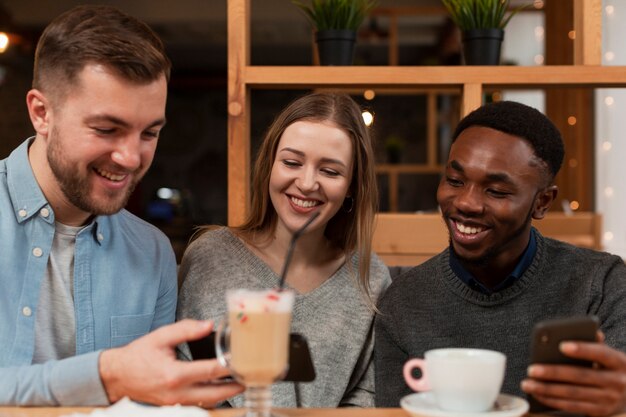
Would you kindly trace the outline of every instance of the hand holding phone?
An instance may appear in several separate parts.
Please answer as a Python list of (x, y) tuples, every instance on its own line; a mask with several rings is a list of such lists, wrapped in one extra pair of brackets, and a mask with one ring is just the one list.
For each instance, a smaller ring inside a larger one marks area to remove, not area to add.
[[(548, 320), (537, 323), (533, 329), (531, 345), (531, 363), (552, 364), (561, 364), (588, 367), (593, 366), (592, 362), (569, 357), (563, 354), (560, 350), (560, 344), (564, 341), (578, 341), (595, 342), (599, 324), (598, 319), (594, 316), (582, 316), (569, 318)], [(553, 410), (553, 409), (544, 405), (536, 400), (533, 396), (529, 396), (530, 412), (539, 412)]]
[[(288, 372), (282, 380), (296, 382), (309, 382), (315, 379), (315, 371), (307, 341), (304, 336), (297, 333), (290, 333), (289, 360), (289, 365)], [(213, 332), (206, 337), (198, 340), (187, 342), (192, 356), (192, 360), (205, 359), (213, 359), (216, 357), (215, 344), (215, 333)]]

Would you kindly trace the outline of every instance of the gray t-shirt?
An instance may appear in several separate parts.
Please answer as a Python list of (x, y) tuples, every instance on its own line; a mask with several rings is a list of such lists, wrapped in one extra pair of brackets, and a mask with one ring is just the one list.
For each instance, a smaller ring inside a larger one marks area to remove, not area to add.
[(47, 271), (41, 283), (39, 301), (36, 312), (35, 333), (35, 344), (32, 364), (43, 363), (50, 360), (57, 360), (74, 356), (76, 351), (74, 302), (73, 289), (74, 255), (76, 236), (84, 226), (76, 227), (55, 222), (55, 233), (47, 266)]

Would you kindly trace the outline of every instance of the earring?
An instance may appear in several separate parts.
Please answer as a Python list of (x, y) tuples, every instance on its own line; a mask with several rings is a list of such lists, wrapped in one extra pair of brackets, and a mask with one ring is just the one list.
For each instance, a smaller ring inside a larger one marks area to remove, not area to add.
[[(342, 207), (345, 213), (351, 213), (354, 207), (354, 198), (350, 196), (349, 196), (344, 199), (342, 206)], [(349, 205), (348, 203), (349, 201)]]

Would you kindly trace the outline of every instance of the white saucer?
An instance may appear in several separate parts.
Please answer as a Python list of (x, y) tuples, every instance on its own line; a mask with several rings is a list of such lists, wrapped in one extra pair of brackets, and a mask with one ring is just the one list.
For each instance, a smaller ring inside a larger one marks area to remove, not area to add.
[(400, 404), (403, 409), (413, 416), (418, 417), (518, 417), (526, 413), (529, 408), (528, 402), (522, 398), (506, 394), (500, 394), (496, 401), (497, 407), (484, 412), (461, 412), (441, 410), (436, 404), (433, 392), (423, 392), (409, 395), (402, 398)]

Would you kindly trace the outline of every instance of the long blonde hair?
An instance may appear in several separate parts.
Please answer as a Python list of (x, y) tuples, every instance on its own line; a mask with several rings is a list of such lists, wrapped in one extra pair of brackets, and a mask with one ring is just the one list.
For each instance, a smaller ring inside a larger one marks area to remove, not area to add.
[(325, 230), (325, 235), (334, 245), (342, 250), (349, 265), (352, 254), (356, 251), (359, 256), (358, 285), (372, 305), (369, 278), (374, 217), (378, 203), (378, 193), (374, 165), (374, 153), (371, 139), (362, 117), (361, 110), (351, 97), (345, 94), (315, 93), (300, 97), (287, 106), (276, 118), (267, 131), (258, 152), (254, 167), (251, 195), (251, 207), (249, 215), (244, 224), (232, 229), (241, 237), (249, 241), (262, 232), (273, 231), (276, 226), (277, 215), (269, 197), (269, 184), (272, 167), (276, 156), (278, 144), (286, 128), (297, 121), (331, 122), (346, 133), (351, 139), (353, 147), (353, 172), (348, 194), (353, 200), (347, 209), (340, 209), (328, 223)]
[[(372, 299), (369, 277), (375, 214), (378, 207), (378, 190), (374, 168), (374, 153), (370, 136), (363, 120), (359, 106), (347, 94), (315, 93), (298, 98), (281, 111), (267, 131), (259, 149), (253, 169), (251, 210), (244, 224), (230, 228), (236, 235), (253, 245), (257, 243), (258, 237), (274, 230), (278, 216), (270, 199), (269, 190), (270, 177), (279, 142), (286, 128), (297, 121), (331, 122), (346, 133), (352, 141), (353, 157), (354, 162), (351, 182), (348, 188), (348, 194), (352, 200), (347, 209), (342, 208), (329, 221), (324, 232), (327, 239), (342, 251), (349, 267), (351, 258), (355, 250), (359, 255), (359, 263), (357, 284), (363, 293), (369, 305), (375, 310), (375, 305)], [(197, 231), (192, 240), (209, 230), (215, 229), (216, 226), (204, 226)]]

